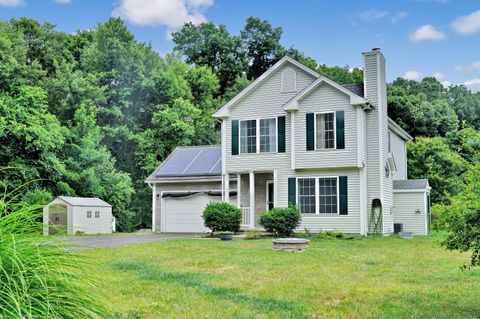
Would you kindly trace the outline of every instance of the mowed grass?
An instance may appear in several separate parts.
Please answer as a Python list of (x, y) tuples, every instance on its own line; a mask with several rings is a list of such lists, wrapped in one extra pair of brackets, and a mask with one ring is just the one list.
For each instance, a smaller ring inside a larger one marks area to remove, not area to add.
[(468, 255), (443, 250), (433, 238), (417, 238), (410, 240), (392, 237), (388, 238), (359, 238), (352, 240), (312, 240), (310, 249), (301, 253), (271, 251), (271, 240), (258, 240), (250, 241), (238, 239), (229, 242), (207, 239), (185, 239), (81, 252), (98, 260), (98, 268), (90, 270), (97, 275), (100, 285), (94, 293), (122, 318), (476, 318), (480, 318), (480, 269), (462, 270), (461, 266), (469, 263)]

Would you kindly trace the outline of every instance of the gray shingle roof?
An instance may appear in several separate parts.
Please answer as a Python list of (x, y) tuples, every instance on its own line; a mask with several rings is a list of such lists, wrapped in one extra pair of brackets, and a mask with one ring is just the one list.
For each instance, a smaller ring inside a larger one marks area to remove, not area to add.
[(364, 94), (364, 87), (363, 83), (359, 83), (361, 84), (345, 84), (341, 86), (343, 87), (355, 94), (363, 98), (365, 97)]
[(208, 146), (177, 147), (155, 171), (148, 179), (166, 177), (179, 177), (202, 176), (212, 176), (221, 175), (222, 168), (221, 157), (221, 145), (211, 145)]
[(426, 189), (430, 186), (427, 179), (418, 179), (416, 180), (397, 180), (393, 181), (393, 189), (400, 190), (411, 190)]
[(111, 207), (111, 205), (104, 201), (98, 198), (77, 197), (58, 196), (58, 198), (64, 201), (73, 206), (85, 206), (104, 207)]

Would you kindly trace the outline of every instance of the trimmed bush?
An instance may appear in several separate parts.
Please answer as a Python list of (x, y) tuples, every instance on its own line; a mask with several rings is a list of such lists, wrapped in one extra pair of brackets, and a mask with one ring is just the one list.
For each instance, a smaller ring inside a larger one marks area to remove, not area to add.
[(214, 232), (223, 231), (229, 231), (234, 232), (240, 230), (241, 218), (242, 214), (240, 209), (228, 203), (224, 202), (210, 202), (205, 208), (202, 217), (203, 217), (205, 226), (210, 229)]
[(288, 237), (292, 236), (294, 229), (299, 226), (301, 220), (301, 216), (299, 210), (295, 207), (290, 207), (288, 208), (274, 208), (269, 211), (262, 213), (260, 217), (260, 225), (264, 227), (267, 231), (273, 233), (277, 236), (282, 237)]

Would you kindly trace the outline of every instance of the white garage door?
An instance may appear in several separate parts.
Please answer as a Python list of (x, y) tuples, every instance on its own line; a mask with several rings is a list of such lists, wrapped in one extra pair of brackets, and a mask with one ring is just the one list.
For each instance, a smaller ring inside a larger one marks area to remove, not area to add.
[(199, 193), (184, 197), (168, 197), (164, 198), (165, 226), (165, 232), (176, 233), (174, 232), (185, 233), (190, 233), (207, 232), (208, 230), (204, 225), (202, 217), (203, 210), (208, 203), (214, 201), (221, 201), (221, 196), (210, 196), (204, 193)]

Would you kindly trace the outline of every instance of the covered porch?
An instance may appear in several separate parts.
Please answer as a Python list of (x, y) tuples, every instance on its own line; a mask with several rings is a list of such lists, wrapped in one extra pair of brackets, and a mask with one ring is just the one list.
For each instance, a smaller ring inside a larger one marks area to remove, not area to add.
[(229, 195), (231, 190), (231, 185), (230, 181), (234, 176), (236, 180), (236, 189), (237, 193), (236, 204), (242, 211), (242, 217), (241, 228), (248, 229), (260, 228), (259, 221), (260, 214), (277, 206), (277, 185), (278, 175), (276, 170), (270, 171), (231, 172), (224, 174), (222, 177), (223, 201), (228, 202), (230, 201)]

